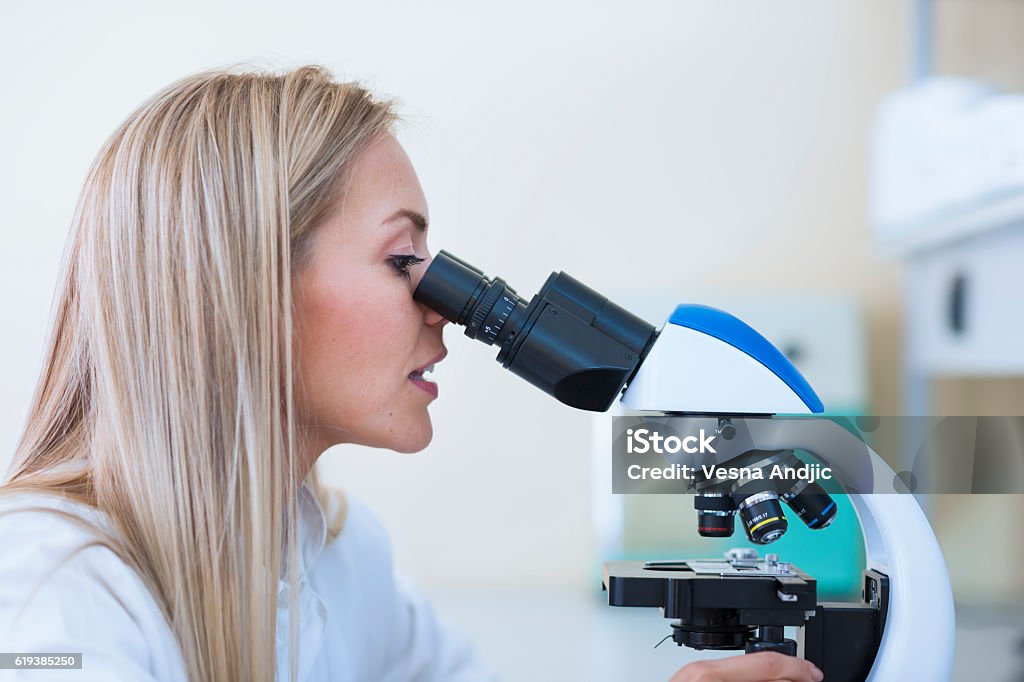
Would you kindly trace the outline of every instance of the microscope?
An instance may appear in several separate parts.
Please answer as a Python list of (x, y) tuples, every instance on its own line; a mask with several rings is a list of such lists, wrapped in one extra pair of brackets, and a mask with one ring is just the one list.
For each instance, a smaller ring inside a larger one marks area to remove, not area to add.
[[(667, 471), (693, 472), (685, 487), (694, 497), (699, 535), (724, 538), (733, 535), (737, 516), (745, 535), (756, 545), (770, 545), (788, 530), (784, 505), (810, 529), (826, 529), (836, 515), (836, 504), (810, 473), (835, 468), (842, 494), (848, 494), (863, 531), (866, 561), (859, 602), (819, 602), (814, 578), (770, 552), (762, 559), (754, 549), (732, 550), (725, 558), (660, 562), (618, 561), (604, 564), (603, 583), (610, 606), (657, 607), (670, 622), (672, 641), (699, 650), (777, 651), (806, 658), (825, 672), (825, 680), (887, 682), (907, 680), (938, 682), (951, 678), (955, 632), (952, 594), (943, 556), (926, 517), (912, 495), (891, 493), (895, 474), (863, 440), (836, 420), (819, 416), (825, 409), (812, 388), (785, 356), (755, 330), (728, 313), (701, 305), (679, 305), (659, 330), (568, 275), (554, 272), (527, 303), (501, 278), (492, 278), (446, 251), (438, 252), (414, 292), (414, 298), (465, 329), (466, 336), (499, 348), (497, 360), (504, 367), (570, 407), (603, 413), (614, 406), (623, 413), (612, 434), (617, 448), (627, 433), (695, 434), (714, 434), (713, 451), (664, 454)], [(804, 474), (778, 480), (764, 474), (777, 468)], [(796, 639), (786, 638), (786, 628), (796, 629)]]

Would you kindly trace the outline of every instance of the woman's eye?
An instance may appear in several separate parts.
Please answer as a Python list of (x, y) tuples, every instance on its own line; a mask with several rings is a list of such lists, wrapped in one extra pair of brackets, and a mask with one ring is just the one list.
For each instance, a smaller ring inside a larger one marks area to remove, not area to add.
[(394, 267), (397, 272), (406, 279), (410, 279), (409, 268), (422, 263), (425, 259), (412, 255), (392, 255), (388, 257), (389, 263)]

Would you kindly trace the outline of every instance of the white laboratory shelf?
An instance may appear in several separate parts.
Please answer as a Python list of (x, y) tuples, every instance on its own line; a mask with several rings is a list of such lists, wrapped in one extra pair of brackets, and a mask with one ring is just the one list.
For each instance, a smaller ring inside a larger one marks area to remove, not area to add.
[(930, 77), (886, 96), (880, 104), (872, 127), (870, 175), (870, 213), (878, 244), (883, 251), (900, 256), (928, 249), (1024, 220), (1024, 95), (1000, 92), (985, 83), (961, 78)]
[(1024, 188), (985, 197), (963, 206), (956, 206), (929, 216), (899, 224), (880, 226), (877, 231), (876, 245), (883, 254), (893, 257), (901, 257), (934, 250), (948, 244), (993, 230), (1017, 224), (1024, 224)]

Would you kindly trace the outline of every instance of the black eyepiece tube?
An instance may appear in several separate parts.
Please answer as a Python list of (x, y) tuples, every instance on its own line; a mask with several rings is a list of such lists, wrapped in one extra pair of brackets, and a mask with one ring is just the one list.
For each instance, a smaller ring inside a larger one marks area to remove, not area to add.
[(415, 291), (415, 298), (446, 318), (460, 324), (464, 324), (463, 311), (467, 310), (474, 297), (487, 280), (483, 272), (442, 250), (433, 260), (429, 268), (430, 277), (424, 276)]
[(569, 406), (592, 411), (603, 411), (608, 409), (632, 377), (656, 338), (655, 328), (565, 273), (553, 273), (529, 304), (524, 304), (514, 290), (499, 278), (489, 279), (480, 270), (442, 250), (434, 258), (414, 292), (414, 298), (456, 324), (464, 325), (466, 336), (500, 348), (497, 359), (503, 366)]

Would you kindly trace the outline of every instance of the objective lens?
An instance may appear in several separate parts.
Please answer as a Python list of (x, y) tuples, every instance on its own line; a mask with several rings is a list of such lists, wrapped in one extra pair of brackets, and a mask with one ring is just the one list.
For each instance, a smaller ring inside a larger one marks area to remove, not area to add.
[(785, 492), (781, 497), (809, 528), (817, 530), (829, 526), (836, 517), (837, 508), (835, 502), (823, 488), (816, 483), (800, 480), (790, 490)]
[(706, 493), (694, 495), (694, 507), (697, 511), (698, 519), (697, 523), (699, 536), (707, 537), (732, 537), (734, 530), (734, 517), (736, 506), (732, 497), (721, 493)]
[[(798, 479), (787, 489), (783, 489), (780, 485), (781, 498), (801, 519), (809, 528), (817, 530), (829, 526), (835, 518), (837, 510), (836, 504), (826, 491), (817, 483), (803, 479)], [(791, 454), (784, 466), (791, 470), (796, 470), (805, 464), (795, 454)]]
[(780, 538), (789, 527), (776, 492), (763, 489), (763, 482), (750, 482), (740, 486), (733, 496), (745, 531), (750, 541), (759, 544), (768, 544)]

